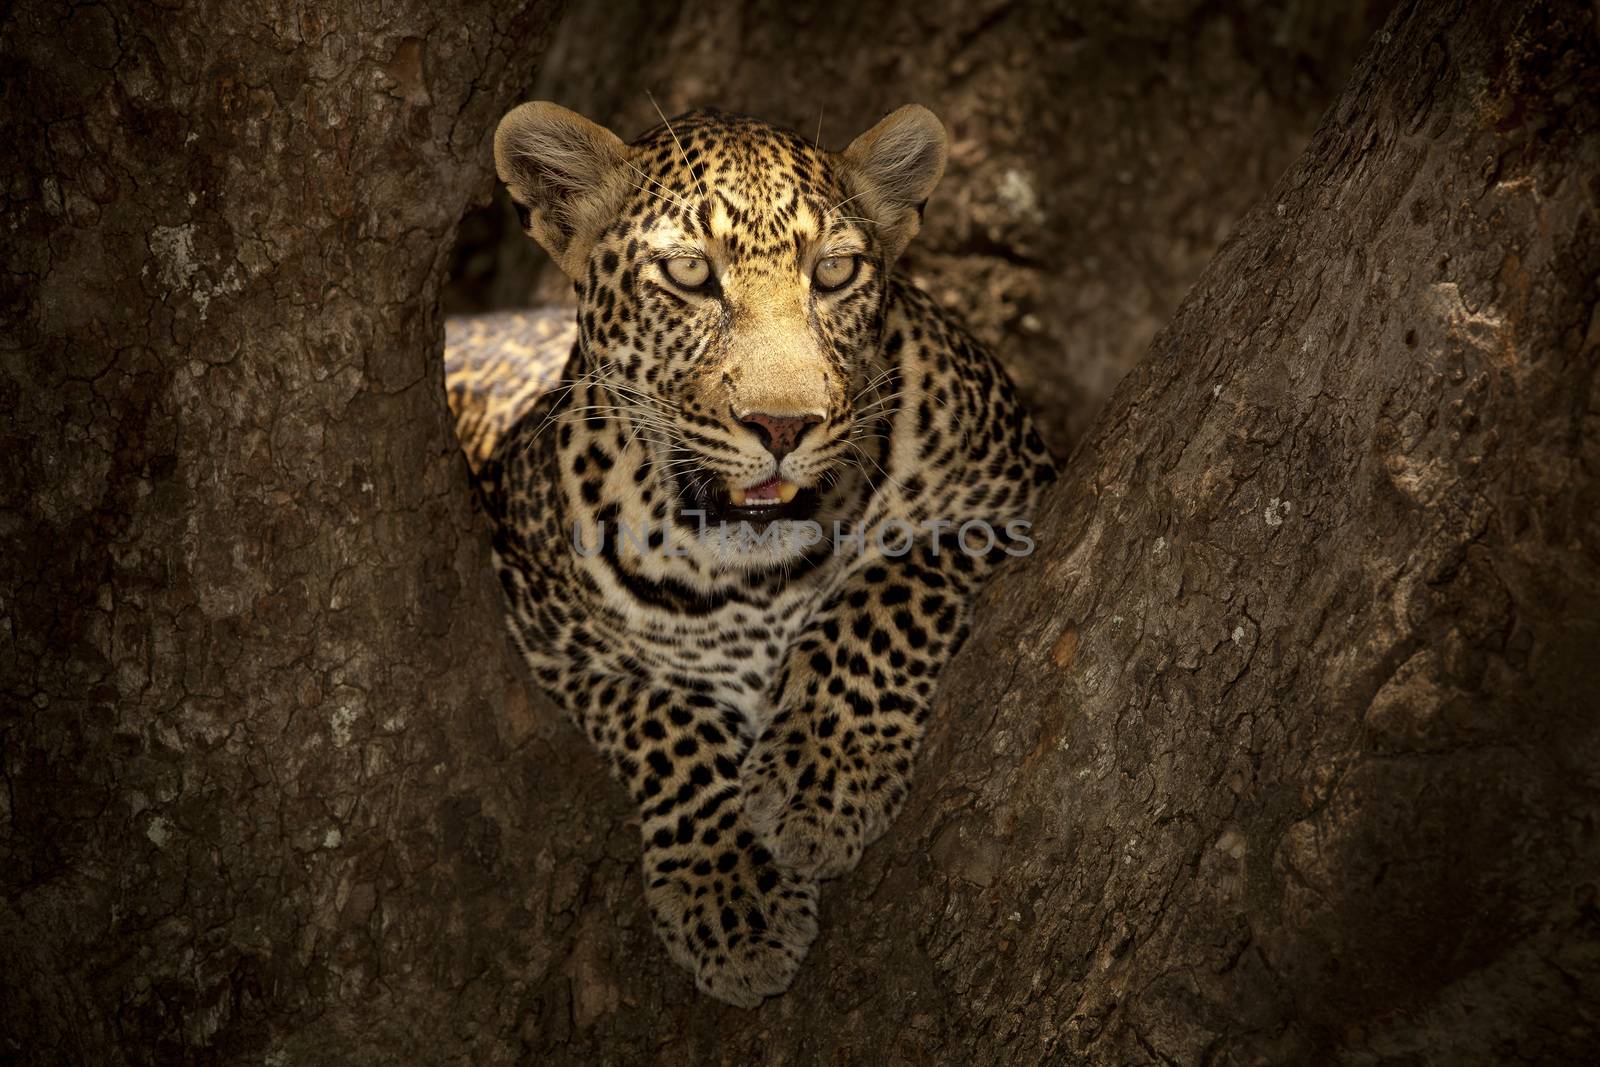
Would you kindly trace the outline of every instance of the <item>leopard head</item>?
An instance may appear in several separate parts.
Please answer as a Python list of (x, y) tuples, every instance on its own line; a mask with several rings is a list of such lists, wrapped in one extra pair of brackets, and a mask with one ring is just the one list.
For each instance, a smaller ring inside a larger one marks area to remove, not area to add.
[(495, 162), (528, 231), (576, 284), (583, 370), (606, 389), (608, 415), (627, 421), (652, 450), (685, 507), (758, 524), (805, 518), (842, 468), (860, 462), (859, 436), (881, 389), (879, 360), (890, 269), (920, 227), (923, 206), (943, 172), (948, 148), (942, 123), (925, 107), (902, 106), (836, 154), (765, 122), (707, 111), (688, 112), (627, 144), (608, 130), (550, 102), (531, 102), (508, 112), (495, 133)]

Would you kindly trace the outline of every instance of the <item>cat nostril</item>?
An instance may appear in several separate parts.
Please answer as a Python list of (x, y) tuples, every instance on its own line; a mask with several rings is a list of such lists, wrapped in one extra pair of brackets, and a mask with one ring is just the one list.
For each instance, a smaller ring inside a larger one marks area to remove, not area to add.
[(780, 459), (795, 449), (802, 435), (808, 427), (822, 421), (820, 416), (812, 414), (797, 416), (781, 416), (762, 413), (753, 413), (739, 418), (740, 422), (755, 433), (774, 456)]

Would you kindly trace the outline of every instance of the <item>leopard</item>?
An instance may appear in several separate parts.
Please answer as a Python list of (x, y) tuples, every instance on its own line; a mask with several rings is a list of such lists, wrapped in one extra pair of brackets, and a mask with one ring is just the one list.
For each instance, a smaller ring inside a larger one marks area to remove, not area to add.
[(1032, 548), (1031, 519), (1057, 467), (1010, 377), (992, 353), (897, 268), (948, 162), (948, 133), (930, 109), (909, 103), (834, 152), (779, 124), (703, 107), (668, 119), (631, 141), (556, 103), (535, 100), (508, 111), (494, 133), (494, 163), (523, 228), (572, 282), (577, 312), (525, 312), (447, 326), (446, 390), (487, 522), (509, 631), (530, 678), (587, 738), (638, 810), (644, 901), (666, 953), (711, 997), (748, 1009), (789, 988), (818, 932), (819, 884), (851, 871), (904, 805), (943, 667), (965, 639), (975, 599), (996, 567)]

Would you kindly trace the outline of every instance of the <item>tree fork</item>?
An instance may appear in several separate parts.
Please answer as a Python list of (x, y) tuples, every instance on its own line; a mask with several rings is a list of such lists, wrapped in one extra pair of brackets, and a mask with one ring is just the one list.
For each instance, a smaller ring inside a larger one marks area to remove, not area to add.
[[(1391, 19), (1299, 162), (1242, 224), (1077, 449), (1036, 528), (1039, 552), (1003, 570), (945, 684), (907, 811), (852, 876), (826, 886), (820, 939), (792, 991), (750, 1014), (697, 997), (655, 945), (638, 886), (636, 831), (584, 741), (527, 697), (500, 635), (496, 595), (437, 387), (436, 265), (466, 196), (484, 191), (487, 135), (537, 48), (543, 11), (472, 5), (458, 34), (424, 6), (394, 5), (381, 25), (284, 23), (277, 52), (220, 14), (183, 14), (130, 34), (114, 9), (79, 8), (98, 28), (67, 43), (34, 11), (9, 16), (5, 49), (28, 99), (7, 93), (32, 195), (7, 258), (2, 431), (22, 460), (0, 474), (6, 538), (0, 721), (0, 1057), (40, 1063), (1229, 1062), (1577, 1059), (1595, 1045), (1597, 712), (1600, 572), (1597, 419), (1600, 68), (1592, 8), (1449, 1), (1408, 5)], [(311, 121), (336, 102), (352, 124)]]

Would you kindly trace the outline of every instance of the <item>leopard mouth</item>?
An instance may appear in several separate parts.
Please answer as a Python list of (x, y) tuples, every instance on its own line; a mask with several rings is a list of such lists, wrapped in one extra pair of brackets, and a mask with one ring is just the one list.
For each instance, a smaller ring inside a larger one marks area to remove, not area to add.
[(730, 486), (723, 478), (712, 476), (686, 479), (685, 504), (704, 513), (706, 525), (743, 522), (758, 530), (778, 520), (807, 520), (816, 513), (820, 498), (816, 488), (802, 487), (775, 476), (755, 485), (744, 487)]

